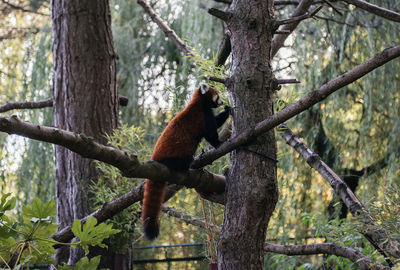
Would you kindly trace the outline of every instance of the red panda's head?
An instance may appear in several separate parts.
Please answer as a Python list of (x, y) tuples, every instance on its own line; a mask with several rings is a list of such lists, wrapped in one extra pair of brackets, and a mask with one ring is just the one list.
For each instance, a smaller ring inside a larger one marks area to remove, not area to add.
[(207, 104), (209, 106), (213, 108), (215, 108), (223, 104), (223, 103), (220, 98), (217, 91), (212, 87), (205, 84), (201, 84), (199, 89), (199, 93), (202, 98)]

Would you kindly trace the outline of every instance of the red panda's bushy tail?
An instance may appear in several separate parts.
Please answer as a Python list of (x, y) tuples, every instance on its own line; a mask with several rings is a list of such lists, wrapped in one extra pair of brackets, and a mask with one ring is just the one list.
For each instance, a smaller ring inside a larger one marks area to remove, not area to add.
[(167, 183), (156, 182), (146, 179), (143, 198), (142, 213), (142, 224), (144, 235), (150, 240), (154, 240), (159, 234), (159, 217), (161, 212), (161, 208), (164, 201), (164, 196), (167, 184)]

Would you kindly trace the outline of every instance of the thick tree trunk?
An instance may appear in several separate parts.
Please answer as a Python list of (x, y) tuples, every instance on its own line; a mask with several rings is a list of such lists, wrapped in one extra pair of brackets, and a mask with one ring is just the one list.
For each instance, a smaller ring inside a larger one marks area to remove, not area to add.
[[(275, 207), (278, 196), (276, 177), (276, 162), (266, 157), (276, 159), (276, 143), (273, 130), (258, 138), (246, 149), (241, 149), (233, 152), (231, 156), (231, 165), (228, 172), (227, 181), (225, 219), (218, 246), (218, 259), (219, 269), (262, 269), (264, 254), (263, 250), (266, 231), (270, 217)], [(232, 15), (227, 23), (231, 35), (232, 53), (232, 65), (230, 77), (228, 81), (228, 89), (230, 93), (231, 104), (234, 108), (233, 121), (233, 137), (247, 128), (268, 117), (273, 114), (273, 91), (271, 87), (272, 73), (270, 62), (271, 43), (273, 32), (273, 0), (237, 0), (232, 3), (230, 11)]]
[[(115, 52), (113, 46), (109, 5), (108, 0), (52, 0), (53, 39), (54, 77), (54, 112), (55, 126), (60, 128), (85, 134), (103, 143), (105, 142), (104, 135), (111, 133), (118, 123), (118, 97), (116, 87)], [(62, 228), (72, 223), (74, 219), (83, 217), (89, 213), (89, 202), (88, 185), (90, 181), (96, 179), (97, 173), (93, 162), (78, 155), (62, 147), (56, 146), (56, 176), (57, 216)], [(68, 260), (73, 264), (82, 256), (78, 250), (63, 248), (57, 250), (57, 263)]]

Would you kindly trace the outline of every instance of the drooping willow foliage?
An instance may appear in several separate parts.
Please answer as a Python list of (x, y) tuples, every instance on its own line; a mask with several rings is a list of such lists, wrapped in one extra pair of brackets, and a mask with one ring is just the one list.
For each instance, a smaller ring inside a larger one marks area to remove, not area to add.
[[(387, 199), (388, 189), (392, 192), (398, 184), (399, 172), (399, 122), (399, 92), (400, 86), (399, 73), (400, 61), (392, 61), (352, 84), (342, 89), (307, 111), (288, 121), (289, 126), (295, 129), (298, 135), (315, 151), (322, 156), (324, 161), (334, 168), (339, 175), (348, 179), (354, 172), (375, 164), (376, 166), (358, 176), (356, 192), (362, 202), (367, 205)], [(399, 25), (338, 1), (335, 5), (342, 12), (342, 16), (325, 7), (318, 15), (318, 21), (304, 21), (296, 30), (295, 38), (287, 43), (291, 49), (279, 55), (282, 59), (279, 67), (287, 67), (280, 72), (285, 76), (292, 76), (300, 80), (301, 84), (291, 87), (284, 87), (277, 95), (283, 99), (301, 96), (358, 65), (386, 47), (400, 43)], [(298, 243), (307, 243), (309, 237), (320, 235), (315, 220), (309, 216), (322, 212), (328, 228), (332, 217), (329, 208), (337, 208), (334, 216), (338, 217), (340, 213), (340, 204), (335, 202), (332, 190), (319, 175), (312, 171), (305, 162), (280, 139), (279, 143), (281, 156), (279, 163), (280, 200), (269, 230), (271, 236), (281, 235), (282, 243), (293, 236)], [(399, 7), (392, 1), (368, 1), (398, 11)], [(293, 258), (287, 259), (277, 256), (280, 263), (296, 264)], [(385, 213), (393, 213), (396, 208), (394, 203), (391, 210), (387, 209)], [(344, 230), (348, 225), (353, 229), (354, 224), (340, 224)], [(336, 241), (340, 242), (344, 237), (337, 234)], [(384, 222), (381, 214), (377, 220)]]
[[(0, 50), (3, 52), (0, 57), (0, 101), (2, 105), (10, 101), (36, 101), (50, 98), (52, 94), (52, 65), (51, 46), (52, 46), (49, 5), (48, 3), (35, 1), (31, 3), (22, 1), (17, 4), (26, 5), (26, 12), (20, 12), (2, 3), (2, 12), (1, 29), (5, 38), (0, 41)], [(2, 192), (16, 192), (22, 202), (28, 203), (32, 197), (38, 196), (45, 200), (54, 197), (54, 157), (52, 145), (10, 136), (6, 137), (2, 135), (1, 139), (3, 144), (1, 155)], [(44, 125), (52, 125), (52, 112), (50, 108), (38, 110), (23, 110), (7, 112), (8, 115), (15, 114), (24, 119)]]

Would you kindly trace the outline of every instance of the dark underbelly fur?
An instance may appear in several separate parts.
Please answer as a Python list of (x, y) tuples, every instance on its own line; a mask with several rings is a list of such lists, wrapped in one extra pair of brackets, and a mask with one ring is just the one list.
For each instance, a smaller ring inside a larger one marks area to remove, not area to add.
[(157, 161), (168, 167), (169, 169), (179, 171), (185, 171), (189, 169), (190, 165), (193, 160), (193, 156), (188, 156), (184, 157), (177, 157), (167, 158)]

